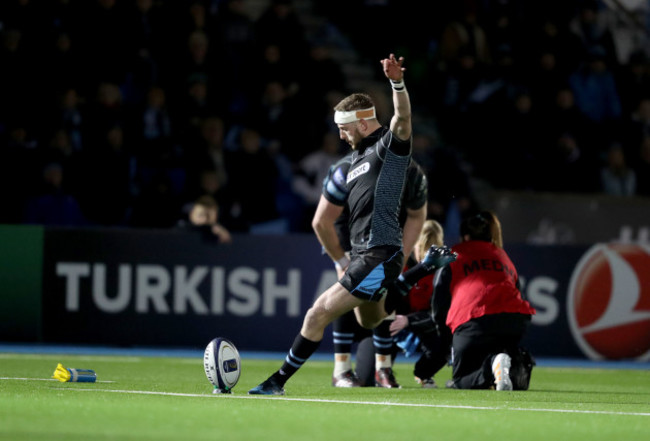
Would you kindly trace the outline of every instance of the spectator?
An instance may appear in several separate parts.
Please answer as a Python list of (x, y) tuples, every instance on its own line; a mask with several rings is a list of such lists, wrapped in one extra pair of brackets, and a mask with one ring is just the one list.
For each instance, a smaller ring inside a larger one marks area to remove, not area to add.
[(66, 166), (65, 162), (74, 156), (74, 148), (67, 133), (64, 129), (60, 128), (53, 132), (49, 140), (49, 144), (44, 149), (40, 149), (39, 155), (43, 158), (43, 164), (56, 163)]
[(164, 34), (168, 31), (165, 27), (167, 17), (164, 17), (163, 4), (152, 0), (134, 0), (125, 14), (128, 19), (129, 44), (142, 56), (150, 57), (156, 60), (164, 56), (166, 47), (164, 38)]
[(607, 152), (605, 165), (600, 169), (600, 175), (602, 190), (605, 194), (616, 196), (632, 196), (636, 194), (637, 190), (637, 180), (635, 171), (627, 165), (624, 150), (620, 143), (614, 142), (610, 146)]
[(633, 112), (625, 118), (622, 131), (624, 135), (623, 141), (626, 149), (626, 156), (634, 162), (638, 156), (638, 147), (641, 143), (650, 133), (650, 95), (638, 97), (636, 106)]
[(39, 193), (27, 201), (24, 218), (24, 222), (28, 224), (36, 224), (52, 226), (86, 226), (87, 222), (75, 197), (66, 191), (63, 186), (64, 174), (63, 168), (60, 163), (53, 162), (46, 165), (43, 170), (42, 187)]
[(52, 100), (56, 99), (59, 94), (67, 90), (75, 89), (88, 90), (88, 78), (84, 75), (83, 62), (76, 47), (72, 35), (68, 32), (62, 31), (54, 37), (54, 44), (52, 48), (45, 53), (45, 64), (48, 70), (48, 75), (44, 76), (44, 80), (47, 87), (47, 97)]
[(309, 50), (309, 56), (300, 69), (299, 89), (297, 98), (299, 106), (308, 106), (314, 112), (313, 117), (307, 121), (306, 142), (317, 146), (321, 136), (329, 131), (329, 125), (333, 123), (330, 112), (333, 107), (327, 95), (336, 93), (343, 94), (346, 90), (347, 82), (346, 77), (339, 63), (333, 58), (332, 49), (327, 43), (318, 40), (313, 42)]
[(521, 36), (526, 35), (531, 40), (530, 49), (527, 54), (533, 59), (527, 58), (527, 64), (535, 65), (537, 61), (533, 58), (540, 54), (549, 52), (555, 54), (559, 71), (567, 75), (578, 67), (578, 63), (580, 59), (575, 56), (581, 49), (581, 43), (578, 36), (570, 31), (568, 26), (564, 26), (564, 19), (560, 17), (555, 17), (545, 13), (538, 22), (534, 19), (529, 32), (522, 32)]
[(603, 48), (596, 46), (589, 49), (584, 63), (574, 72), (569, 76), (569, 83), (575, 97), (577, 107), (586, 118), (589, 125), (588, 132), (590, 136), (588, 142), (597, 146), (599, 151), (604, 151), (606, 146), (602, 144), (602, 140), (606, 140), (608, 132), (614, 131), (622, 115), (621, 103), (614, 76), (607, 64), (606, 54)]
[(461, 50), (457, 57), (445, 70), (440, 73), (441, 77), (435, 80), (440, 86), (434, 93), (433, 101), (436, 108), (436, 115), (440, 122), (441, 134), (448, 143), (455, 145), (473, 161), (470, 153), (473, 142), (471, 133), (465, 129), (475, 123), (475, 109), (472, 102), (472, 95), (477, 89), (483, 77), (482, 69), (477, 63), (476, 57), (468, 50)]
[(553, 106), (548, 113), (543, 113), (541, 117), (545, 124), (546, 130), (540, 132), (541, 138), (541, 142), (545, 145), (550, 145), (555, 143), (560, 135), (564, 133), (572, 133), (579, 142), (586, 142), (590, 139), (588, 135), (589, 123), (586, 117), (577, 106), (575, 100), (575, 96), (571, 88), (567, 84), (557, 90), (553, 96)]
[(479, 23), (478, 8), (478, 2), (469, 0), (461, 2), (456, 18), (451, 20), (445, 27), (440, 39), (440, 56), (443, 69), (457, 63), (462, 56), (469, 55), (480, 64), (491, 64), (491, 59), (489, 38), (484, 27)]
[(3, 67), (0, 71), (0, 95), (2, 99), (0, 103), (0, 120), (5, 121), (20, 115), (25, 116), (39, 110), (40, 107), (32, 108), (39, 90), (36, 86), (42, 83), (37, 78), (38, 69), (33, 54), (24, 42), (24, 33), (16, 28), (8, 27), (0, 31), (0, 36), (2, 40), (0, 50), (0, 63)]
[(82, 172), (87, 165), (81, 152), (75, 149), (73, 144), (66, 130), (61, 128), (53, 132), (49, 140), (49, 144), (39, 152), (40, 162), (44, 168), (48, 164), (59, 164), (62, 168), (65, 178), (65, 190), (76, 198), (86, 183), (82, 181)]
[(166, 94), (162, 88), (156, 86), (148, 89), (146, 101), (140, 113), (137, 128), (136, 142), (138, 143), (138, 150), (137, 155), (140, 161), (151, 166), (160, 166), (174, 159), (172, 132), (171, 118), (167, 109)]
[(446, 145), (441, 145), (434, 148), (432, 152), (433, 167), (427, 170), (428, 184), (428, 218), (439, 221), (444, 226), (451, 213), (456, 210), (460, 213), (464, 213), (474, 207), (476, 203), (467, 172), (465, 171), (463, 162), (457, 151)]
[(226, 178), (221, 175), (219, 171), (213, 168), (205, 168), (189, 175), (188, 184), (183, 195), (184, 209), (186, 212), (188, 207), (201, 197), (208, 196), (216, 201), (219, 208), (219, 214), (220, 222), (228, 229), (236, 228), (235, 222), (230, 215), (230, 208), (232, 204), (231, 198), (226, 185)]
[(117, 84), (113, 83), (101, 83), (96, 91), (95, 99), (86, 110), (87, 119), (83, 122), (84, 128), (84, 137), (89, 146), (100, 144), (104, 141), (104, 136), (107, 131), (114, 126), (121, 126), (125, 132), (129, 130), (128, 122), (132, 116), (124, 102), (121, 90)]
[[(163, 86), (167, 89), (174, 90), (180, 92), (176, 85), (183, 85), (190, 84), (193, 79), (200, 78), (209, 85), (219, 82), (214, 76), (216, 71), (210, 53), (214, 50), (206, 33), (200, 30), (195, 30), (186, 37), (185, 49), (180, 55), (180, 64), (167, 68), (168, 74), (164, 76)], [(183, 94), (181, 92), (180, 96), (174, 96), (173, 102), (181, 102)]]
[[(51, 0), (53, 1), (41, 2), (39, 5), (39, 14), (42, 18), (47, 38), (58, 35), (62, 33), (66, 33), (70, 35), (72, 40), (84, 37), (81, 26), (83, 22), (82, 17), (82, 6), (79, 2), (75, 2), (71, 0)], [(33, 15), (30, 19), (32, 21)]]
[(599, 4), (599, 0), (581, 0), (578, 5), (578, 9), (575, 15), (571, 20), (569, 24), (569, 29), (572, 34), (576, 36), (581, 45), (580, 46), (581, 53), (574, 52), (574, 56), (588, 56), (596, 48), (602, 52), (603, 61), (610, 66), (616, 66), (618, 63), (618, 59), (612, 33), (608, 26), (607, 17), (603, 13)]
[[(552, 166), (558, 139), (571, 132), (590, 181), (579, 190), (573, 181), (562, 189), (565, 161), (556, 180), (546, 178), (532, 189), (553, 187), (555, 191), (600, 191), (599, 170), (611, 139), (621, 140), (628, 166), (637, 172), (638, 193), (644, 192), (638, 149), (648, 131), (646, 111), (650, 87), (646, 37), (633, 29), (621, 29), (627, 23), (603, 8), (603, 2), (591, 0), (547, 5), (469, 1), (435, 4), (435, 14), (412, 15), (418, 9), (415, 1), (370, 0), (332, 1), (306, 8), (302, 2), (275, 0), (259, 4), (245, 0), (221, 0), (174, 2), (169, 0), (0, 1), (0, 64), (0, 107), (1, 171), (20, 175), (2, 177), (3, 199), (8, 205), (1, 218), (20, 222), (21, 204), (35, 193), (44, 164), (38, 146), (47, 144), (53, 134), (64, 128), (74, 153), (63, 162), (67, 190), (87, 206), (101, 201), (75, 192), (82, 176), (76, 170), (97, 167), (91, 155), (105, 143), (105, 134), (118, 125), (126, 141), (139, 154), (144, 143), (167, 164), (159, 170), (142, 161), (135, 163), (142, 190), (157, 172), (166, 173), (175, 196), (189, 197), (184, 178), (205, 168), (184, 162), (184, 154), (202, 142), (202, 121), (217, 116), (222, 119), (227, 134), (230, 128), (254, 124), (262, 133), (262, 142), (279, 167), (282, 178), (275, 194), (281, 216), (295, 212), (297, 203), (288, 183), (300, 159), (318, 148), (323, 134), (333, 129), (332, 106), (341, 100), (348, 82), (372, 80), (354, 65), (341, 69), (341, 59), (355, 59), (371, 65), (375, 48), (360, 49), (364, 39), (350, 23), (360, 10), (365, 17), (390, 18), (398, 32), (389, 45), (409, 47), (411, 89), (424, 92), (412, 95), (414, 115), (425, 123), (440, 127), (439, 146), (456, 152), (466, 175), (487, 181), (490, 186), (521, 189), (532, 185), (484, 166), (495, 162), (483, 145), (508, 146), (508, 158), (528, 165), (529, 152), (514, 146), (540, 143), (542, 167)], [(164, 106), (146, 104), (149, 90), (164, 91)], [(519, 85), (530, 86), (530, 111), (519, 111), (528, 105)], [(329, 10), (325, 24), (306, 15)], [(544, 122), (543, 130), (531, 129), (533, 119)], [(220, 200), (223, 213), (231, 211), (227, 201)], [(524, 126), (536, 136), (521, 137)], [(143, 140), (145, 113), (147, 120), (147, 141)], [(418, 158), (425, 167), (433, 156)], [(229, 59), (229, 68), (223, 70), (222, 59)], [(342, 7), (351, 14), (341, 18)], [(377, 106), (387, 101), (378, 95)], [(446, 216), (442, 208), (434, 218)], [(630, 10), (638, 16), (642, 9)]]
[[(592, 193), (600, 190), (597, 162), (584, 154), (582, 146), (573, 133), (562, 133), (557, 137), (554, 144), (547, 147), (540, 153), (541, 165), (541, 176), (536, 176), (536, 183), (535, 190), (542, 191), (580, 193)], [(552, 170), (552, 173), (545, 173), (544, 170)]]
[(346, 89), (346, 77), (340, 65), (334, 59), (332, 53), (332, 49), (328, 44), (317, 40), (310, 45), (308, 57), (301, 68), (301, 93), (305, 101), (311, 103), (317, 102), (321, 100), (325, 106), (324, 98), (327, 93), (331, 91), (339, 91), (344, 92)]
[(77, 168), (75, 187), (81, 207), (87, 219), (95, 225), (112, 226), (127, 226), (129, 216), (134, 183), (134, 167), (132, 151), (127, 143), (126, 136), (122, 127), (117, 124), (107, 128), (103, 133), (103, 137), (91, 148), (81, 153), (80, 157), (83, 162), (83, 166)]
[(182, 219), (179, 223), (179, 227), (194, 231), (198, 231), (202, 233), (207, 240), (214, 239), (220, 243), (229, 243), (233, 241), (230, 232), (224, 226), (219, 223), (219, 207), (216, 201), (210, 195), (205, 195), (200, 197), (191, 205), (186, 219)]
[[(299, 86), (298, 82), (299, 72), (303, 69), (302, 65), (298, 70), (293, 62), (288, 60), (288, 55), (284, 52), (282, 47), (274, 43), (270, 43), (263, 45), (259, 44), (259, 55), (254, 63), (253, 71), (257, 77), (254, 83), (258, 85), (262, 86), (271, 82), (281, 82), (285, 87), (289, 96), (293, 96), (298, 92)], [(258, 86), (258, 90), (254, 90), (257, 96), (263, 94), (264, 90)]]
[(28, 124), (20, 120), (13, 120), (6, 128), (6, 133), (3, 137), (2, 148), (0, 148), (0, 199), (2, 206), (0, 217), (3, 223), (21, 223), (25, 201), (39, 191), (42, 180), (42, 165), (38, 140), (33, 135)]
[(226, 157), (226, 165), (229, 172), (228, 191), (232, 198), (232, 203), (230, 215), (237, 223), (239, 231), (248, 231), (253, 225), (277, 219), (276, 199), (276, 188), (279, 176), (279, 172), (276, 163), (262, 144), (262, 138), (259, 131), (252, 127), (246, 127), (241, 130), (239, 137), (238, 149)]
[(592, 121), (598, 124), (619, 118), (621, 114), (620, 99), (616, 86), (615, 79), (607, 64), (604, 50), (598, 46), (589, 50), (583, 63), (578, 70), (572, 73), (569, 78), (569, 82), (576, 97), (576, 101), (581, 111)]
[(187, 169), (189, 174), (194, 175), (203, 170), (214, 170), (219, 179), (218, 184), (219, 188), (224, 188), (227, 183), (229, 174), (226, 166), (225, 151), (225, 126), (224, 121), (219, 117), (215, 116), (211, 116), (201, 120), (200, 133), (200, 138), (191, 141), (186, 146), (185, 150), (187, 162)]
[(634, 168), (637, 178), (637, 195), (641, 196), (650, 197), (650, 135), (646, 135), (640, 143), (639, 152), (639, 157)]
[(277, 46), (292, 68), (295, 69), (299, 68), (307, 58), (308, 47), (305, 30), (295, 10), (294, 4), (292, 0), (270, 0), (267, 7), (263, 10), (260, 16), (255, 22), (255, 38), (258, 44), (266, 44), (271, 43)]
[(144, 183), (140, 192), (134, 200), (132, 213), (129, 224), (130, 226), (138, 228), (161, 228), (165, 229), (170, 228), (176, 225), (182, 212), (182, 207), (179, 198), (174, 191), (170, 176), (163, 171), (156, 171), (149, 181)]
[(304, 129), (294, 122), (300, 119), (300, 111), (296, 101), (289, 95), (284, 83), (277, 81), (271, 81), (266, 84), (260, 101), (251, 111), (249, 119), (256, 127), (261, 135), (269, 144), (271, 150), (286, 157), (292, 164), (296, 164), (303, 156), (313, 150), (315, 146), (304, 143), (305, 135)]
[(139, 105), (146, 99), (147, 91), (155, 84), (161, 82), (160, 73), (161, 65), (160, 60), (165, 57), (164, 26), (164, 18), (161, 14), (161, 4), (150, 0), (134, 0), (132, 5), (127, 6), (124, 13), (126, 40), (126, 51), (125, 56), (129, 57), (126, 61), (125, 95), (127, 100)]
[(202, 30), (193, 30), (187, 38), (187, 46), (186, 59), (183, 65), (185, 72), (185, 79), (197, 74), (202, 75), (209, 80), (215, 69), (212, 58), (210, 56), (210, 40), (207, 34)]
[(558, 63), (557, 55), (553, 50), (546, 49), (539, 52), (530, 69), (527, 75), (528, 79), (529, 77), (531, 97), (539, 114), (552, 117), (556, 96), (559, 90), (566, 86), (567, 80), (567, 74), (562, 71)]
[[(542, 144), (539, 134), (544, 133), (546, 129), (535, 108), (535, 102), (528, 90), (521, 90), (511, 102), (510, 106), (494, 123), (495, 131), (492, 136), (500, 143), (501, 156), (486, 155), (482, 162), (492, 175), (492, 184), (499, 188), (518, 190), (529, 190), (534, 188), (534, 176), (538, 174), (538, 156)], [(503, 157), (510, 158), (504, 161)]]
[(124, 62), (125, 56), (128, 60), (130, 55), (128, 43), (128, 33), (124, 31), (124, 25), (127, 21), (123, 10), (116, 0), (96, 0), (92, 2), (84, 2), (80, 13), (83, 18), (80, 26), (83, 37), (77, 40), (81, 47), (84, 60), (94, 84), (89, 84), (92, 89), (103, 83), (120, 84), (124, 83), (127, 64)]
[(644, 52), (640, 50), (631, 54), (628, 63), (624, 64), (617, 72), (616, 77), (616, 84), (620, 95), (623, 115), (629, 115), (635, 111), (640, 99), (650, 98), (650, 57)]
[(256, 73), (250, 70), (250, 62), (255, 59), (256, 38), (254, 21), (250, 17), (245, 0), (224, 0), (215, 18), (215, 26), (216, 34), (212, 37), (216, 53), (220, 54), (220, 59), (228, 60), (227, 76), (223, 79), (229, 84), (234, 100), (242, 100), (247, 101), (255, 98), (248, 95), (249, 86), (254, 83), (254, 77)]
[(83, 104), (83, 99), (75, 88), (70, 88), (63, 91), (58, 98), (59, 101), (52, 114), (49, 118), (52, 121), (53, 129), (60, 127), (65, 131), (69, 138), (74, 150), (78, 152), (84, 150), (84, 140), (86, 136), (92, 136), (88, 133), (84, 134), (86, 130), (85, 124), (87, 123), (86, 110)]
[(206, 76), (197, 73), (189, 78), (187, 84), (183, 89), (184, 93), (180, 100), (176, 101), (172, 107), (174, 110), (170, 112), (172, 120), (175, 124), (175, 138), (183, 140), (183, 142), (192, 141), (200, 138), (201, 127), (203, 119), (215, 115), (220, 114), (221, 104), (220, 98), (214, 94)]
[[(292, 183), (293, 191), (303, 199), (305, 215), (304, 216), (305, 220), (311, 220), (320, 199), (322, 192), (322, 185), (323, 181), (328, 174), (330, 166), (338, 161), (342, 156), (341, 146), (339, 138), (336, 133), (328, 132), (323, 137), (320, 149), (305, 156), (299, 163)], [(311, 227), (309, 225), (305, 225), (305, 230)]]
[[(183, 37), (186, 43), (183, 51), (179, 55), (180, 61), (167, 68), (162, 85), (165, 89), (172, 91), (170, 97), (170, 104), (176, 108), (175, 117), (180, 120), (179, 128), (183, 131), (196, 127), (196, 117), (205, 116), (206, 113), (220, 113), (227, 108), (231, 95), (231, 88), (217, 88), (221, 85), (231, 81), (219, 66), (219, 48), (216, 42), (205, 32), (201, 30), (195, 30), (188, 35)], [(187, 110), (191, 111), (189, 115), (184, 115)], [(191, 123), (188, 127), (187, 121)]]
[(186, 16), (185, 34), (189, 34), (193, 32), (199, 31), (204, 33), (211, 38), (216, 30), (212, 28), (214, 24), (211, 16), (206, 6), (206, 2), (199, 0), (193, 0), (189, 2), (189, 7), (184, 11), (187, 15)]

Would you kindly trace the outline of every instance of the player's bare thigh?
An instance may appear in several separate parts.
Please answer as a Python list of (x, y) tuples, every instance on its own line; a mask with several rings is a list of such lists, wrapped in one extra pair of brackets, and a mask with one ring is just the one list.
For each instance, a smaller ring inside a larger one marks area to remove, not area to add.
[(354, 309), (358, 323), (363, 327), (367, 329), (373, 329), (380, 324), (383, 319), (387, 316), (384, 305), (385, 300), (385, 296), (378, 302), (366, 301)]
[(318, 297), (312, 306), (307, 312), (302, 326), (301, 333), (303, 336), (313, 341), (319, 341), (322, 339), (324, 330), (330, 323), (340, 316), (366, 302), (353, 296), (340, 284), (337, 282)]

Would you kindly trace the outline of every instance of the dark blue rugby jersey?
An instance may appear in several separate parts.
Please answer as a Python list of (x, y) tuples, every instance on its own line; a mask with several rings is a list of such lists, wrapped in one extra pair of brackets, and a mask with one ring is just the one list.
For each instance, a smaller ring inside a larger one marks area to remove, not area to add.
[[(380, 246), (402, 246), (402, 227), (403, 223), (400, 219), (401, 204), (408, 167), (411, 161), (410, 152), (411, 140), (401, 142), (386, 128), (381, 128), (364, 139), (358, 149), (345, 157), (332, 166), (328, 175), (323, 184), (323, 195), (331, 203), (342, 206), (347, 203), (350, 240), (352, 247), (365, 249)], [(425, 198), (418, 207), (416, 203), (408, 208), (420, 208), (426, 199), (426, 191), (419, 196)], [(409, 152), (406, 156), (395, 154), (395, 150)], [(426, 178), (424, 178), (424, 187), (426, 190)]]
[[(400, 226), (404, 227), (407, 216), (407, 209), (416, 210), (421, 208), (428, 200), (428, 183), (426, 175), (420, 165), (413, 159), (411, 159), (407, 171), (406, 183), (403, 194), (402, 201), (402, 205), (399, 217)], [(351, 251), (349, 227), (348, 225), (349, 215), (349, 207), (345, 205), (344, 210), (336, 221), (335, 226), (340, 243), (345, 251)], [(352, 152), (331, 167), (330, 172), (334, 171), (339, 167), (349, 168), (350, 159)], [(330, 176), (324, 180), (324, 184), (327, 184), (331, 178), (331, 173)]]

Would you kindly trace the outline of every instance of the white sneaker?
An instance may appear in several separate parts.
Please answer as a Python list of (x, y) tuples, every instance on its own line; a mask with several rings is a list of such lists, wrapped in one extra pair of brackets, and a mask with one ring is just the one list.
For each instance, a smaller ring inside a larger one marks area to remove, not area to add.
[(333, 375), (332, 380), (332, 386), (345, 388), (352, 387), (361, 387), (360, 381), (355, 372), (351, 370), (349, 370), (337, 375)]
[(437, 388), (437, 385), (433, 379), (434, 378), (428, 378), (422, 379), (418, 377), (415, 377), (415, 381), (423, 388), (428, 389)]
[(496, 391), (507, 390), (513, 390), (513, 386), (510, 377), (511, 357), (505, 353), (498, 353), (495, 357), (492, 363), (492, 371), (495, 379)]

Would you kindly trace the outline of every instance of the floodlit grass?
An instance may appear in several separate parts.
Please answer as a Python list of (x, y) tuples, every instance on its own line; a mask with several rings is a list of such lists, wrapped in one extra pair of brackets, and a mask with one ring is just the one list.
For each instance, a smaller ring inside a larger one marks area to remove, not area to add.
[[(421, 390), (413, 380), (411, 363), (396, 363), (396, 374), (403, 387), (400, 391), (375, 388), (338, 389), (330, 386), (332, 362), (310, 361), (287, 383), (285, 397), (247, 396), (247, 390), (267, 378), (282, 361), (242, 359), (242, 376), (232, 395), (215, 395), (203, 372), (202, 359), (113, 356), (79, 356), (0, 353), (0, 440), (337, 440), (373, 441), (384, 440), (539, 440), (550, 441), (577, 440), (650, 440), (650, 371), (535, 367), (530, 390), (525, 392), (467, 391), (441, 389)], [(58, 362), (72, 368), (95, 369), (98, 383), (65, 383), (49, 380)], [(447, 367), (435, 377), (441, 386), (451, 375)]]

